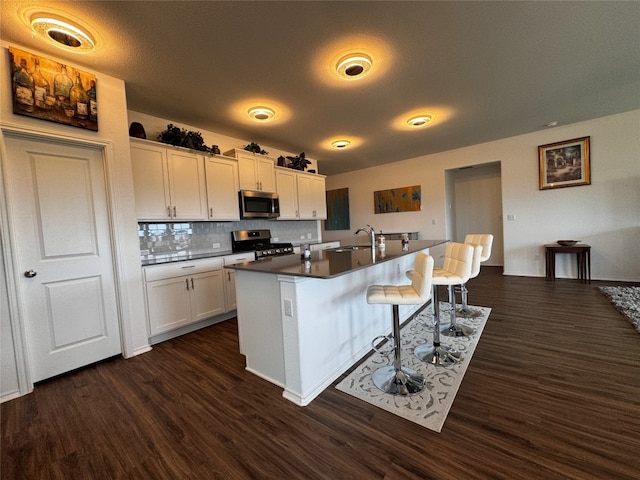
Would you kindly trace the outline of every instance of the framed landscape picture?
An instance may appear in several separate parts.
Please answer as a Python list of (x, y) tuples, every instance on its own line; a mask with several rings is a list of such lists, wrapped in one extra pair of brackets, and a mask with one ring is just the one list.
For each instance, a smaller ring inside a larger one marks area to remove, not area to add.
[(538, 146), (539, 158), (539, 190), (548, 189), (591, 184), (590, 165), (590, 137), (583, 137), (545, 145)]
[(13, 113), (95, 131), (98, 131), (98, 113), (96, 83), (96, 76), (72, 67), (10, 46), (9, 52), (12, 92)]

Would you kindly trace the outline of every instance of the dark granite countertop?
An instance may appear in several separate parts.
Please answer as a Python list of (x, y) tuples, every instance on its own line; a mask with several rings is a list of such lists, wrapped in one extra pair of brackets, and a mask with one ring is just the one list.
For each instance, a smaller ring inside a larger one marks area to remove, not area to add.
[(352, 250), (344, 247), (312, 252), (309, 261), (305, 261), (298, 255), (292, 255), (277, 257), (270, 257), (247, 263), (226, 266), (225, 268), (262, 273), (320, 278), (327, 279), (342, 275), (377, 264), (388, 261), (429, 248), (446, 243), (448, 240), (418, 240), (410, 241), (407, 248), (403, 250), (401, 241), (387, 241), (383, 256), (377, 247), (373, 256), (370, 247), (366, 244)]
[[(249, 253), (245, 251), (234, 251), (230, 250), (224, 251), (214, 251), (192, 250), (184, 249), (186, 250), (157, 253), (145, 255), (141, 255), (141, 266), (145, 266), (162, 264), (175, 262), (186, 261), (238, 254)], [(316, 242), (318, 241), (307, 242), (301, 241), (301, 242), (293, 245), (296, 247), (307, 244), (312, 245), (328, 243), (331, 242)]]
[(184, 261), (189, 261), (208, 258), (230, 255), (238, 253), (247, 253), (245, 252), (223, 251), (210, 252), (212, 251), (202, 251), (183, 250), (177, 251), (145, 255), (141, 255), (141, 266), (145, 266), (161, 264)]

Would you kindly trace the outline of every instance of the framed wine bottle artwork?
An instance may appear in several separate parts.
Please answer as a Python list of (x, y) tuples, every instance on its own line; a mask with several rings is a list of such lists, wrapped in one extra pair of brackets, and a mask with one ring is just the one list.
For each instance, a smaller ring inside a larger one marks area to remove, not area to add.
[(96, 131), (98, 130), (98, 117), (97, 84), (95, 76), (68, 65), (59, 63), (50, 59), (9, 46), (9, 54), (13, 109), (14, 114), (24, 115), (40, 119)]

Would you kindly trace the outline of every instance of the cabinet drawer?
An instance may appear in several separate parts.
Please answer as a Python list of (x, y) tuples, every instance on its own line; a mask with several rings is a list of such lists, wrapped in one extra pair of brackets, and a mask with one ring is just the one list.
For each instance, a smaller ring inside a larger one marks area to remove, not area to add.
[(205, 259), (190, 261), (184, 261), (167, 264), (144, 267), (144, 276), (146, 281), (153, 281), (181, 276), (190, 275), (207, 271), (217, 270), (223, 268), (224, 263), (222, 258), (215, 258)]
[(244, 253), (226, 256), (224, 258), (224, 265), (230, 265), (247, 262), (255, 260), (255, 254), (252, 252), (248, 252)]

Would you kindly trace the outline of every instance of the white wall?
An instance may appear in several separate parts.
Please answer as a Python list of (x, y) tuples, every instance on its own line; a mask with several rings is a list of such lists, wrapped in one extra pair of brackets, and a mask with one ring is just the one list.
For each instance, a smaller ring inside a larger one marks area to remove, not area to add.
[[(204, 140), (205, 144), (209, 147), (214, 144), (218, 146), (222, 154), (234, 148), (241, 150), (253, 140), (245, 140), (220, 134), (215, 132), (201, 129), (201, 128), (146, 114), (130, 110), (128, 112), (129, 124), (133, 122), (138, 122), (142, 124), (145, 130), (147, 140), (157, 141), (158, 135), (165, 130), (168, 124), (172, 124), (176, 126), (187, 130), (200, 132)], [(260, 144), (261, 148), (266, 151), (269, 157), (276, 159), (280, 156), (295, 156), (301, 152), (289, 152), (264, 144)], [(307, 158), (311, 163), (307, 168), (307, 170), (315, 169), (319, 174), (317, 161), (311, 158)]]
[[(9, 320), (9, 300), (5, 269), (6, 264), (4, 260), (2, 248), (0, 248), (0, 259), (1, 263), (0, 268), (0, 351), (1, 355), (0, 366), (0, 398), (5, 399), (12, 399), (20, 394), (18, 374), (18, 365), (13, 338), (12, 326)], [(2, 242), (0, 238), (0, 247), (2, 246)]]
[[(504, 259), (504, 273), (508, 275), (545, 276), (544, 245), (560, 239), (577, 239), (592, 246), (592, 278), (605, 280), (640, 281), (640, 152), (640, 109), (629, 112), (426, 156), (419, 157), (391, 164), (329, 177), (326, 182), (327, 190), (349, 188), (351, 231), (323, 231), (323, 239), (352, 242), (354, 229), (366, 223), (385, 231), (418, 230), (424, 239), (446, 238), (446, 220), (445, 170), (500, 161), (502, 180)], [(591, 136), (591, 185), (539, 191), (537, 146), (585, 136)], [(422, 211), (374, 215), (373, 210), (373, 191), (418, 184), (422, 185)], [(576, 277), (575, 259), (562, 254), (557, 261), (557, 277)], [(515, 221), (505, 221), (508, 214), (516, 215)]]
[[(129, 144), (125, 89), (124, 81), (95, 72), (97, 80), (99, 113), (99, 131), (96, 132), (13, 114), (7, 43), (2, 41), (0, 51), (0, 77), (1, 81), (0, 126), (2, 131), (13, 130), (27, 131), (37, 135), (52, 135), (74, 141), (96, 143), (104, 146), (112, 213), (112, 223), (122, 329), (124, 356), (136, 355), (149, 349), (144, 307), (137, 222), (135, 208)], [(3, 399), (13, 394), (13, 385), (4, 382), (15, 372), (20, 379), (20, 393), (24, 394), (31, 390), (27, 366), (29, 362), (24, 357), (24, 343), (20, 337), (21, 321), (13, 287), (12, 276), (19, 275), (20, 266), (16, 265), (2, 281), (8, 286), (7, 295), (2, 294), (2, 330), (4, 346), (6, 332), (12, 332), (11, 339), (17, 355), (12, 356), (12, 348), (3, 348), (0, 357), (3, 375), (0, 393)], [(21, 239), (13, 238), (7, 222), (4, 184), (6, 180), (0, 168), (0, 212), (2, 243), (5, 259), (12, 260), (12, 245)], [(0, 135), (0, 159), (7, 156), (4, 135)], [(18, 48), (51, 58), (52, 57), (14, 44)], [(91, 72), (78, 63), (78, 68)]]

